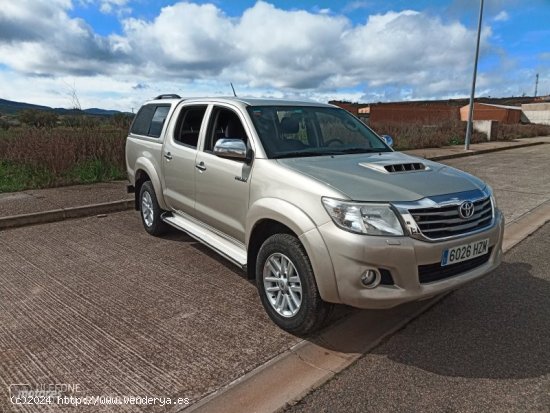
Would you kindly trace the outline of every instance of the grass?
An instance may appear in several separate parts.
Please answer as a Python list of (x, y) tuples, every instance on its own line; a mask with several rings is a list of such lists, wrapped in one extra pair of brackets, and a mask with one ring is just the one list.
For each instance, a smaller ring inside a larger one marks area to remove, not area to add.
[[(34, 128), (23, 126), (0, 131), (0, 192), (11, 192), (30, 189), (99, 182), (126, 178), (125, 157), (125, 140), (127, 133), (127, 126), (90, 125), (77, 127), (61, 126), (53, 128)], [(465, 126), (464, 122), (448, 122), (435, 125), (425, 125), (421, 123), (375, 123), (370, 126), (380, 134), (393, 136), (395, 149), (402, 150), (464, 144)], [(506, 125), (500, 124), (496, 140), (509, 140), (528, 137), (550, 135), (550, 126), (540, 125)], [(485, 141), (485, 135), (474, 131), (472, 143)]]
[(0, 192), (8, 192), (36, 188), (42, 188), (85, 183), (91, 183), (125, 178), (125, 139), (128, 129), (107, 127), (101, 125), (87, 128), (58, 127), (49, 129), (23, 127), (13, 128), (3, 132), (0, 137)]
[[(375, 131), (381, 135), (390, 135), (394, 140), (394, 147), (399, 150), (430, 148), (435, 148), (450, 145), (463, 145), (466, 131), (466, 122), (446, 122), (434, 125), (427, 125), (420, 123), (393, 123), (387, 122), (373, 123), (370, 125)], [(503, 141), (507, 141), (515, 139), (539, 136), (546, 136), (550, 135), (550, 126), (529, 124), (499, 124), (496, 136), (491, 140)], [(474, 131), (472, 135), (472, 143), (486, 142), (486, 138), (485, 134)]]
[(83, 184), (89, 183), (109, 181), (126, 178), (126, 174), (125, 171), (115, 165), (108, 163), (101, 159), (92, 159), (78, 164), (68, 171), (65, 177), (69, 182)]
[(26, 164), (22, 164), (6, 161), (0, 161), (0, 193), (5, 192), (14, 192), (28, 189), (41, 188), (51, 186), (51, 182), (55, 180), (53, 175), (52, 175), (45, 169)]
[[(465, 123), (458, 122), (445, 122), (434, 125), (426, 125), (422, 123), (407, 123), (387, 122), (373, 123), (370, 125), (375, 131), (381, 135), (390, 135), (394, 140), (394, 147), (399, 150), (417, 149), (426, 148), (434, 148), (451, 145), (463, 145), (466, 129)], [(474, 131), (472, 138), (472, 143), (482, 142), (486, 140), (485, 135)]]

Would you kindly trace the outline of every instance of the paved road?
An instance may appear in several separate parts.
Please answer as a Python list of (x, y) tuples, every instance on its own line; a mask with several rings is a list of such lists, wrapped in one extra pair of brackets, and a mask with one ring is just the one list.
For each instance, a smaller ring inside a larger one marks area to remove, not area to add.
[(308, 412), (549, 412), (550, 408), (550, 263), (548, 256), (550, 245), (550, 223), (506, 254), (505, 262), (497, 271), (480, 281), (453, 293), (354, 365), (289, 409), (287, 413)]
[[(101, 218), (88, 218), (0, 232), (0, 410), (12, 408), (6, 400), (9, 383), (53, 384), (64, 383), (80, 385), (83, 394), (94, 396), (120, 395), (188, 397), (193, 400), (238, 377), (299, 341), (296, 337), (286, 334), (269, 321), (258, 300), (256, 288), (229, 264), (183, 234), (173, 234), (161, 239), (147, 236), (136, 212), (124, 212)], [(114, 411), (136, 411), (134, 405)], [(111, 406), (88, 411), (113, 411)], [(55, 411), (74, 411), (67, 407)]]
[[(4, 231), (0, 232), (0, 410), (13, 411), (7, 399), (8, 384), (26, 382), (36, 385), (67, 383), (80, 385), (81, 395), (104, 396), (125, 395), (186, 397), (195, 400), (221, 387), (294, 345), (299, 339), (281, 331), (270, 322), (261, 307), (255, 287), (237, 270), (204, 247), (182, 234), (173, 234), (163, 238), (152, 238), (143, 231), (137, 212), (124, 212), (101, 218), (90, 218)], [(550, 145), (453, 160), (453, 165), (469, 170), (477, 169), (500, 193), (500, 203), (509, 219), (550, 198), (550, 179), (545, 179), (545, 169), (550, 163)], [(135, 405), (114, 409), (110, 407), (95, 408), (89, 411), (136, 411)], [(508, 316), (497, 319), (506, 333), (511, 327)], [(146, 411), (171, 411), (157, 406)], [(48, 411), (41, 409), (22, 408), (18, 411)], [(68, 406), (52, 411), (74, 411)], [(517, 196), (516, 188), (523, 190), (521, 197)], [(505, 186), (514, 178), (512, 189)]]
[(503, 211), (507, 222), (511, 222), (527, 212), (545, 202), (550, 201), (550, 144), (536, 146), (492, 153), (443, 161), (444, 163), (471, 173), (490, 183), (495, 192), (499, 206)]

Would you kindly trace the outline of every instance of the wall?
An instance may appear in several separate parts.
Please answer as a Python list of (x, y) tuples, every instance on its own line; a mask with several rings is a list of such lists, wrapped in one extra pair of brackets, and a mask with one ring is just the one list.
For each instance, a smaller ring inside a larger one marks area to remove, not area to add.
[[(521, 108), (515, 109), (509, 109), (486, 104), (474, 103), (473, 120), (492, 120), (507, 124), (520, 123), (522, 113)], [(461, 120), (466, 121), (468, 120), (469, 106), (467, 105), (460, 108), (460, 112)]]
[(539, 124), (550, 125), (550, 103), (534, 103), (532, 104), (524, 104), (520, 107), (522, 107), (523, 114), (527, 121), (531, 123)]
[(399, 123), (404, 122), (408, 123), (417, 122), (432, 124), (459, 120), (459, 108), (443, 104), (423, 104), (406, 103), (402, 104), (376, 104), (370, 106), (370, 123), (383, 122), (394, 122)]
[(490, 120), (473, 120), (473, 130), (483, 133), (487, 135), (487, 140), (490, 141), (497, 138), (498, 128), (498, 122)]

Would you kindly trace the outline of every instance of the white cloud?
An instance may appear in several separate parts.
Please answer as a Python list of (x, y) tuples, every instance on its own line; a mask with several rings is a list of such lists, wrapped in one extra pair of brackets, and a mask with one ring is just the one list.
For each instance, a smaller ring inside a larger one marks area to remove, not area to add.
[(115, 14), (119, 16), (128, 15), (132, 10), (128, 5), (132, 0), (77, 0), (81, 5), (88, 6), (92, 5), (98, 7), (99, 11), (104, 14)]
[(354, 12), (361, 9), (366, 9), (372, 6), (372, 1), (356, 0), (355, 1), (351, 1), (345, 5), (343, 9), (342, 8), (343, 13), (349, 13)]
[(498, 22), (502, 22), (510, 20), (509, 19), (509, 14), (504, 10), (502, 10), (495, 16), (493, 20)]
[[(300, 96), (314, 99), (346, 95), (353, 99), (369, 94), (380, 95), (380, 88), (386, 88), (402, 98), (449, 96), (467, 92), (475, 41), (474, 31), (458, 22), (445, 22), (428, 14), (409, 10), (372, 15), (363, 24), (354, 24), (344, 16), (303, 10), (283, 10), (261, 0), (237, 17), (230, 17), (214, 4), (177, 3), (163, 8), (153, 20), (126, 18), (121, 19), (123, 33), (101, 37), (83, 20), (69, 17), (71, 1), (57, 0), (48, 3), (35, 0), (20, 0), (0, 9), (0, 63), (8, 66), (15, 73), (35, 75), (33, 83), (46, 85), (40, 90), (46, 90), (59, 78), (77, 78), (79, 85), (95, 84), (100, 90), (117, 90), (125, 97), (141, 97), (154, 94), (157, 86), (168, 92), (181, 88), (185, 93), (208, 94), (227, 94), (229, 81), (249, 94), (268, 96)], [(102, 0), (97, 4), (107, 4), (111, 7), (127, 7), (128, 0)], [(491, 29), (485, 28), (482, 35), (483, 50), (490, 50)], [(101, 95), (87, 89), (84, 93), (93, 100)], [(110, 87), (93, 79), (111, 79)], [(147, 83), (151, 88), (132, 88), (137, 84)]]

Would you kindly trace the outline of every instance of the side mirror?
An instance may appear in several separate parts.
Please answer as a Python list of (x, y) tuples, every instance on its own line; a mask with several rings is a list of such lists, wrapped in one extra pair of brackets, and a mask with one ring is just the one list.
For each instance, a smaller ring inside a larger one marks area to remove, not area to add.
[(248, 161), (251, 154), (247, 149), (246, 145), (244, 141), (240, 139), (234, 139), (222, 138), (217, 141), (213, 149), (214, 155), (224, 158), (228, 158), (230, 159)]
[(388, 135), (383, 135), (382, 138), (388, 146), (393, 147), (394, 142), (392, 137)]

